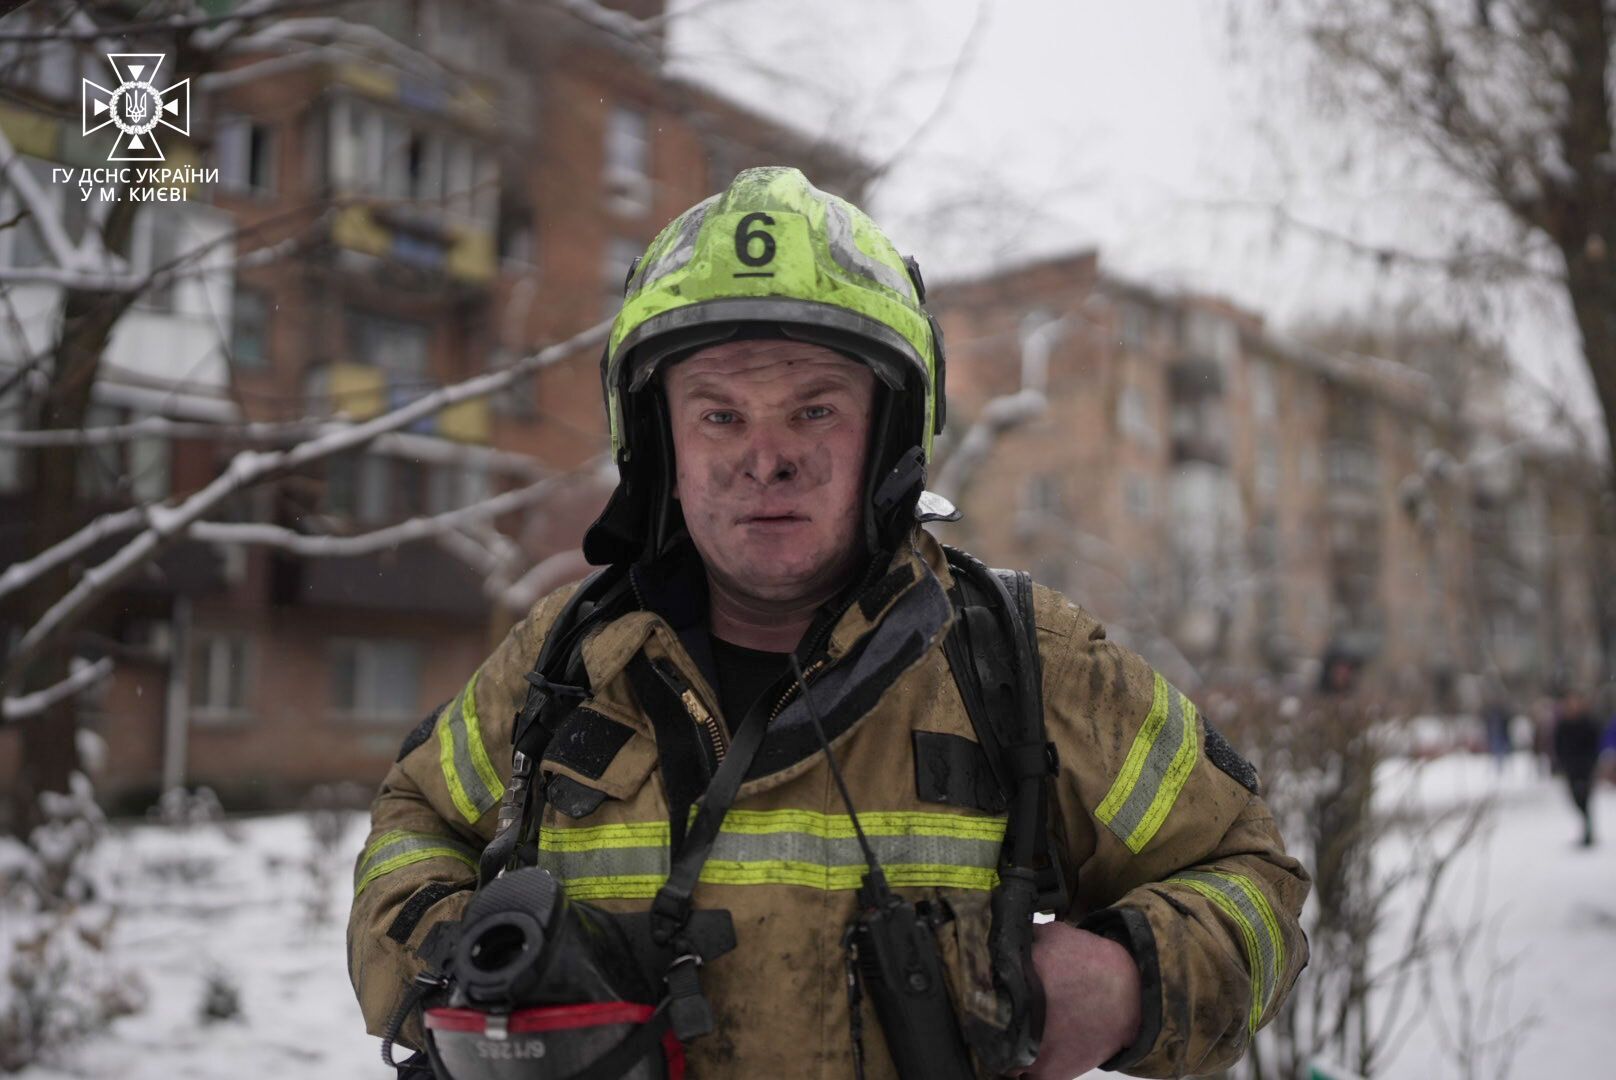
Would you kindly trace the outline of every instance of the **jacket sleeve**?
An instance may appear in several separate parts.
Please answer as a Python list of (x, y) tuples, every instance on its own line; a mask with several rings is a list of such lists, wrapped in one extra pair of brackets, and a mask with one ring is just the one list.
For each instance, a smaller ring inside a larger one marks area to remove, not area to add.
[[(512, 719), (525, 698), (525, 676), (541, 648), (544, 631), (559, 613), (573, 587), (547, 596), (510, 633), (455, 698), (434, 712), (408, 735), (371, 806), (371, 830), (355, 867), (355, 893), (348, 926), (349, 971), (369, 1032), (380, 1036), (423, 965), (416, 953), (430, 929), (441, 921), (460, 918), (475, 885), (478, 857), (491, 838), (510, 769)], [(399, 1042), (419, 1049), (420, 1030), (412, 1019)]]
[(1140, 968), (1143, 997), (1139, 1037), (1103, 1067), (1148, 1077), (1179, 1077), (1224, 1069), (1243, 1055), (1255, 1031), (1276, 1014), (1307, 960), (1307, 943), (1299, 921), (1311, 881), (1299, 862), (1287, 855), (1273, 817), (1259, 796), (1257, 772), (1200, 716), (1194, 705), (1138, 655), (1107, 640), (1102, 625), (1060, 596), (1040, 590), (1040, 649), (1045, 659), (1046, 724), (1062, 761), (1055, 792), (1057, 823), (1064, 828), (1072, 922), (1127, 946)]

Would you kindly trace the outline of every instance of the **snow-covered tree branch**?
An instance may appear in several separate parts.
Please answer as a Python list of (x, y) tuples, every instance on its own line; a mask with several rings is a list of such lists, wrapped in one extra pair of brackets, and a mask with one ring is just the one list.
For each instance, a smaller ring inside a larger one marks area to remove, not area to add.
[(17, 697), (6, 697), (0, 704), (0, 721), (13, 722), (43, 713), (52, 706), (84, 692), (111, 674), (114, 662), (109, 658), (104, 657), (92, 663), (79, 663), (68, 678), (45, 689)]
[(380, 435), (402, 429), (453, 404), (494, 393), (581, 350), (598, 346), (605, 338), (610, 322), (603, 322), (568, 339), (540, 350), (501, 371), (488, 373), (439, 390), (368, 421), (323, 435), (284, 451), (240, 451), (216, 479), (175, 506), (147, 507), (145, 528), (107, 560), (90, 569), (25, 632), (7, 658), (4, 682), (10, 686), (36, 657), (91, 608), (141, 566), (177, 540), (232, 495), (260, 481), (363, 446)]

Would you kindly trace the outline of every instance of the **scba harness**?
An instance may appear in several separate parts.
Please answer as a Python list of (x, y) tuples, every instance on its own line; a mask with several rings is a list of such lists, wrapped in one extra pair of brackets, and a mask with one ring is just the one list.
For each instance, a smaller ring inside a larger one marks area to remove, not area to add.
[[(397, 1019), (421, 1005), (431, 1068), (440, 1080), (537, 1077), (594, 1080), (682, 1076), (682, 1045), (713, 1031), (714, 1018), (700, 987), (700, 967), (735, 947), (728, 911), (694, 909), (690, 897), (722, 822), (764, 738), (769, 718), (756, 709), (737, 724), (729, 751), (703, 790), (693, 790), (689, 777), (702, 775), (692, 728), (675, 690), (641, 653), (627, 668), (636, 696), (652, 722), (670, 801), (671, 872), (646, 913), (610, 914), (565, 896), (564, 884), (537, 866), (540, 811), (578, 796), (566, 776), (536, 777), (537, 765), (556, 733), (591, 693), (580, 646), (592, 630), (640, 602), (627, 567), (602, 569), (578, 588), (545, 638), (513, 729), (513, 768), (494, 834), (480, 861), (478, 893), (461, 922), (436, 928), (421, 950), (430, 966)], [(951, 913), (893, 895), (867, 846), (870, 869), (858, 894), (860, 914), (844, 935), (855, 1063), (861, 1063), (860, 999), (868, 995), (901, 1078), (971, 1077), (973, 1052), (984, 1068), (999, 1073), (1030, 1065), (1037, 1056), (1044, 1022), (1043, 992), (1031, 960), (1032, 915), (1067, 910), (1065, 879), (1050, 832), (1049, 781), (1058, 764), (1045, 734), (1031, 579), (1025, 573), (990, 570), (968, 554), (944, 547), (955, 585), (949, 597), (956, 618), (942, 645), (977, 740), (975, 746), (915, 747), (950, 755), (942, 783), (973, 790), (1008, 815), (990, 907), (989, 960), (1003, 1027), (957, 1016), (948, 994), (934, 932)], [(830, 629), (874, 576), (811, 626), (794, 660), (806, 665), (820, 659)]]

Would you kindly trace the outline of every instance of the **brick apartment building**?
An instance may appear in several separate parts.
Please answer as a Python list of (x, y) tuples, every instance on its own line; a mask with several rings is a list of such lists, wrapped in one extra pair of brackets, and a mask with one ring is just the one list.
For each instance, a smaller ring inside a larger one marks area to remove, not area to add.
[[(261, 65), (256, 55), (195, 80), (193, 137), (170, 156), (220, 168), (219, 184), (141, 215), (131, 259), (140, 270), (160, 265), (204, 237), (226, 236), (216, 270), (142, 302), (119, 324), (96, 387), (93, 425), (150, 415), (224, 422), (295, 421), (341, 413), (360, 420), (592, 326), (616, 304), (629, 264), (664, 222), (751, 165), (788, 161), (804, 166), (820, 185), (856, 197), (860, 164), (702, 89), (668, 79), (640, 44), (546, 7), (395, 0), (357, 6), (342, 15), (409, 48), (307, 49), (304, 58)], [(271, 549), (184, 544), (104, 607), (79, 640), (82, 651), (116, 657), (116, 674), (82, 702), (81, 715), (108, 745), (98, 787), (114, 807), (148, 805), (165, 779), (213, 786), (231, 807), (282, 804), (316, 783), (380, 778), (406, 732), (435, 705), (452, 697), (516, 616), (464, 554), (461, 543), (418, 541), (374, 555), (313, 559)], [(597, 355), (577, 356), (494, 400), (466, 402), (371, 447), (247, 493), (232, 509), (234, 520), (272, 522), (306, 534), (357, 533), (461, 506), (553, 473), (574, 471), (604, 452)], [(90, 162), (106, 149), (79, 135), (77, 79), (105, 60), (55, 42), (9, 70), (0, 100), (0, 126), (41, 177), (54, 162)], [(191, 492), (211, 481), (238, 446), (216, 440), (150, 440), (83, 452), (80, 498), (89, 510)], [(583, 569), (573, 550), (608, 489), (587, 474), (532, 511), (506, 516), (484, 544), (518, 544), (525, 564), (557, 556), (556, 585)], [(59, 290), (15, 289), (31, 333), (0, 347), (0, 372), (43, 343)], [(0, 448), (0, 497), (15, 509), (29, 477), (25, 452)], [(0, 266), (39, 265), (25, 229), (0, 236)], [(21, 767), (15, 730), (0, 728), (0, 786)], [(19, 529), (0, 529), (0, 565), (23, 556)], [(611, 4), (642, 17), (661, 13), (661, 2)]]
[(951, 420), (957, 436), (992, 398), (1027, 387), (1045, 391), (1048, 407), (1037, 419), (1007, 431), (958, 495), (965, 515), (952, 537), (1000, 565), (1023, 565), (1097, 612), (1113, 634), (1189, 685), (1266, 676), (1309, 680), (1327, 649), (1364, 657), (1375, 684), (1423, 707), (1472, 709), (1496, 694), (1523, 701), (1557, 679), (1600, 680), (1613, 669), (1610, 529), (1597, 519), (1606, 496), (1599, 465), (1511, 430), (1499, 358), (1456, 335), (1386, 342), (1376, 357), (1338, 343), (1307, 344), (1269, 332), (1258, 316), (1211, 297), (1158, 293), (1105, 272), (1091, 251), (932, 289), (950, 351)]
[[(1259, 317), (1211, 297), (1162, 294), (1107, 273), (1092, 251), (932, 289), (949, 344), (950, 436), (957, 438), (989, 399), (1027, 387), (1047, 394), (1045, 415), (1005, 434), (959, 496), (968, 516), (945, 536), (1068, 591), (1178, 682), (1304, 673), (1330, 646), (1362, 653), (1385, 684), (1450, 700), (1491, 673), (1520, 695), (1560, 672), (1589, 677), (1609, 668), (1611, 553), (1594, 539), (1597, 473), (1587, 462), (1522, 441), (1495, 408), (1457, 409), (1439, 364), (1372, 359), (1344, 345), (1298, 344), (1267, 331)], [(249, 56), (197, 79), (192, 140), (173, 140), (171, 159), (219, 167), (220, 183), (138, 218), (130, 261), (144, 271), (203, 241), (216, 243), (200, 272), (144, 297), (120, 322), (95, 389), (92, 425), (151, 415), (225, 423), (365, 416), (526, 354), (594, 323), (615, 304), (629, 263), (663, 222), (753, 163), (799, 163), (820, 185), (857, 199), (862, 165), (658, 71), (642, 45), (548, 8), (396, 0), (344, 10), (410, 49), (317, 49), (262, 69)], [(280, 550), (184, 543), (106, 605), (81, 636), (80, 650), (117, 659), (116, 674), (80, 707), (109, 750), (98, 784), (115, 807), (146, 806), (166, 779), (215, 786), (230, 807), (284, 804), (315, 783), (379, 778), (407, 729), (458, 688), (518, 613), (465, 547), (516, 543), (523, 563), (557, 567), (552, 584), (582, 568), (571, 552), (606, 491), (587, 475), (542, 506), (498, 521), (501, 536), (418, 542), (355, 558), (299, 557)], [(360, 533), (581, 467), (604, 450), (596, 356), (579, 356), (492, 400), (463, 404), (355, 454), (248, 493), (231, 515), (315, 535)], [(78, 77), (106, 78), (104, 58), (55, 42), (0, 68), (0, 127), (42, 179), (52, 164), (104, 162), (106, 147), (79, 135)], [(195, 439), (138, 441), (84, 452), (77, 500), (89, 511), (195, 491), (215, 476), (237, 445)], [(24, 333), (0, 332), (0, 374), (43, 345), (60, 291), (24, 285), (10, 290)], [(29, 476), (24, 452), (0, 448), (0, 566), (24, 555), (15, 521)], [(39, 266), (44, 252), (27, 225), (0, 231), (0, 266)], [(15, 730), (0, 729), (0, 786), (20, 768)], [(1425, 353), (1452, 360), (1464, 347), (1427, 343)], [(10, 194), (0, 190), (0, 221), (16, 213)], [(614, 4), (644, 17), (660, 2)]]

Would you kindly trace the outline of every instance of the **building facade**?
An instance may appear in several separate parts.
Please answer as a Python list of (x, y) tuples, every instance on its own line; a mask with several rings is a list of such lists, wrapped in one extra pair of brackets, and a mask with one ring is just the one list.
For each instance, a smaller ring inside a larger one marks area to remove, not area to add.
[[(171, 160), (219, 170), (217, 181), (137, 214), (131, 262), (150, 271), (207, 248), (205, 268), (143, 298), (121, 319), (98, 374), (88, 427), (155, 416), (220, 424), (221, 433), (251, 423), (282, 426), (281, 447), (336, 419), (363, 420), (582, 332), (614, 310), (629, 266), (662, 224), (752, 164), (801, 163), (821, 186), (855, 196), (862, 164), (663, 72), (655, 36), (629, 38), (557, 7), (392, 0), (347, 7), (290, 49), (242, 50), (172, 77), (192, 76), (192, 138), (171, 140)], [(281, 545), (181, 544), (99, 610), (74, 642), (80, 655), (114, 657), (116, 674), (80, 701), (80, 720), (105, 743), (97, 784), (111, 806), (138, 809), (168, 784), (212, 785), (230, 807), (288, 804), (313, 785), (380, 778), (408, 730), (457, 691), (534, 595), (583, 572), (577, 544), (607, 493), (597, 354), (574, 356), (499, 394), (447, 408), (405, 430), (242, 493), (227, 516), (309, 537), (352, 536), (474, 505), (490, 496), (558, 477), (544, 499), (492, 520), (361, 555), (319, 557)], [(55, 165), (104, 160), (108, 147), (80, 133), (78, 80), (107, 65), (88, 42), (52, 42), (3, 67), (0, 127), (42, 180)], [(81, 451), (82, 512), (181, 498), (211, 482), (245, 444), (232, 436), (144, 439)], [(24, 328), (0, 345), (0, 376), (48, 345), (62, 290), (46, 282), (9, 289)], [(0, 495), (19, 517), (29, 505), (29, 452), (0, 446)], [(0, 265), (26, 269), (47, 258), (28, 224), (0, 234)], [(0, 728), (0, 778), (25, 768), (14, 729)], [(26, 557), (22, 529), (0, 529), (0, 565)], [(29, 424), (22, 391), (1, 415), (13, 429)], [(611, 5), (644, 19), (662, 14), (660, 2)], [(6, 19), (6, 26), (48, 26), (48, 12)], [(169, 40), (156, 35), (128, 48), (160, 53)], [(511, 578), (533, 566), (552, 570), (519, 583)]]
[(1475, 710), (1489, 697), (1523, 702), (1564, 680), (1594, 686), (1612, 671), (1610, 502), (1603, 468), (1591, 455), (1554, 447), (1511, 427), (1502, 357), (1460, 334), (1420, 330), (1379, 337), (1320, 332), (1303, 341), (1272, 332), (1258, 316), (1212, 297), (1156, 292), (1104, 271), (1091, 252), (934, 287), (933, 296), (949, 347), (950, 420), (957, 440), (996, 398), (1031, 389), (1047, 399), (1039, 415), (998, 435), (993, 451), (951, 492), (966, 514), (951, 537), (998, 564), (1026, 566), (1094, 611), (1117, 637), (1186, 685), (1277, 679), (1307, 686), (1330, 651), (1360, 658), (1375, 686), (1417, 709)]

